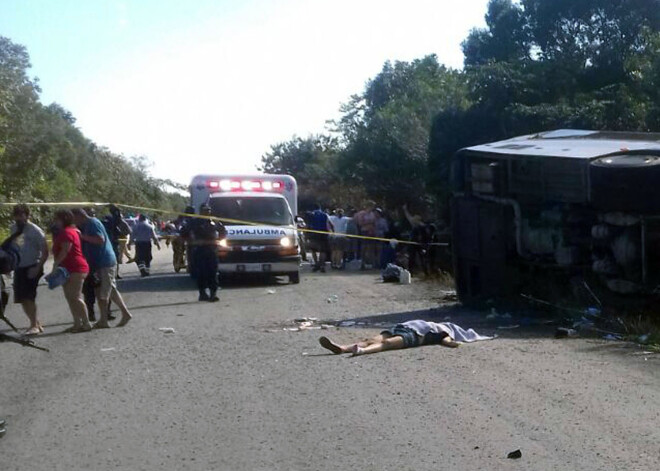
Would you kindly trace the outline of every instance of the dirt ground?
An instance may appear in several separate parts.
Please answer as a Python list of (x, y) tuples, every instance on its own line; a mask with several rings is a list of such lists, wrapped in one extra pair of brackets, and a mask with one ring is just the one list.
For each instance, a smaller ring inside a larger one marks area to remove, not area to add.
[[(660, 457), (660, 355), (645, 354), (634, 345), (597, 339), (553, 339), (553, 328), (533, 325), (510, 330), (497, 329), (500, 323), (484, 319), (487, 313), (471, 312), (441, 301), (437, 284), (416, 282), (409, 286), (379, 283), (377, 273), (304, 273), (300, 286), (279, 281), (237, 281), (224, 286), (219, 304), (199, 303), (193, 283), (184, 275), (173, 275), (166, 251), (157, 256), (154, 277), (137, 279), (135, 267), (121, 267), (125, 277), (120, 286), (135, 319), (125, 327), (82, 334), (63, 334), (70, 320), (61, 291), (41, 287), (38, 302), (47, 333), (35, 340), (52, 351), (46, 353), (7, 343), (0, 344), (0, 417), (7, 418), (7, 435), (0, 439), (1, 470), (326, 470), (434, 470), (438, 469), (489, 470), (657, 470)], [(500, 334), (498, 339), (450, 349), (433, 346), (355, 358), (330, 355), (317, 344), (320, 334), (346, 341), (376, 333), (385, 325), (414, 318), (449, 320), (486, 334)], [(323, 322), (353, 320), (356, 326), (291, 332), (293, 318), (314, 317)], [(22, 327), (26, 322), (18, 306), (11, 305), (7, 315)], [(521, 459), (507, 460), (508, 452), (521, 449)], [(174, 327), (175, 333), (162, 333), (160, 327)]]

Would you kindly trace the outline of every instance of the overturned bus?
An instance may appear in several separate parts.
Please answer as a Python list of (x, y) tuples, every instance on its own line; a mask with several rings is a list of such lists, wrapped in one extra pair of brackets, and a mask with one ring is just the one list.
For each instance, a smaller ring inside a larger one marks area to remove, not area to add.
[(463, 302), (474, 303), (514, 296), (524, 292), (541, 292), (551, 284), (570, 294), (570, 287), (581, 286), (603, 301), (618, 299), (622, 296), (647, 299), (658, 294), (660, 281), (660, 134), (565, 130), (556, 130), (462, 149), (456, 155), (451, 169), (454, 188), (451, 206), (453, 255), (457, 293)]

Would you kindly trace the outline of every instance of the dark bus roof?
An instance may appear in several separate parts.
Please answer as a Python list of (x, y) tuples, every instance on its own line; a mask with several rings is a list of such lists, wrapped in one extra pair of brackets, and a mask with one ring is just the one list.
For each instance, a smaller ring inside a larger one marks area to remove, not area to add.
[(586, 159), (592, 159), (609, 155), (629, 152), (638, 153), (650, 151), (654, 154), (660, 153), (660, 133), (637, 133), (563, 129), (516, 137), (506, 140), (464, 148), (459, 152), (498, 154), (516, 156), (535, 156)]

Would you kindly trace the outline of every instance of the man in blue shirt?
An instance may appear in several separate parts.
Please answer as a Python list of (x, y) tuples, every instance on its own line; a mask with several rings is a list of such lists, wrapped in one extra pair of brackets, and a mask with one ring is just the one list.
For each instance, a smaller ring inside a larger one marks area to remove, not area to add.
[(122, 317), (117, 326), (121, 327), (127, 324), (132, 317), (117, 289), (116, 282), (117, 259), (109, 236), (102, 223), (96, 218), (91, 217), (81, 208), (72, 209), (76, 224), (81, 229), (81, 239), (83, 243), (83, 252), (92, 272), (98, 277), (99, 285), (95, 290), (100, 312), (100, 320), (95, 324), (95, 328), (108, 328), (109, 302), (111, 299), (122, 313)]
[(316, 205), (315, 211), (311, 213), (309, 221), (308, 228), (313, 231), (321, 231), (319, 232), (308, 232), (309, 247), (312, 253), (314, 264), (313, 271), (318, 271), (325, 272), (325, 263), (329, 249), (329, 242), (328, 233), (334, 231), (333, 225), (329, 218), (328, 214), (323, 211), (320, 205)]

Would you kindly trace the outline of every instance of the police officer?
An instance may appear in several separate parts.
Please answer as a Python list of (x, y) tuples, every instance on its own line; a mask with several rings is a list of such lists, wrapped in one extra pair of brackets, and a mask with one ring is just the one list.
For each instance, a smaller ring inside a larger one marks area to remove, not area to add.
[[(194, 247), (193, 256), (194, 269), (196, 273), (196, 279), (199, 291), (199, 301), (205, 301), (216, 302), (220, 300), (217, 295), (218, 285), (218, 262), (217, 245), (218, 239), (226, 237), (226, 231), (223, 224), (206, 218), (195, 218), (182, 229), (182, 235), (189, 238), (189, 246)], [(201, 204), (199, 215), (204, 216), (211, 216), (211, 208), (205, 204)]]

